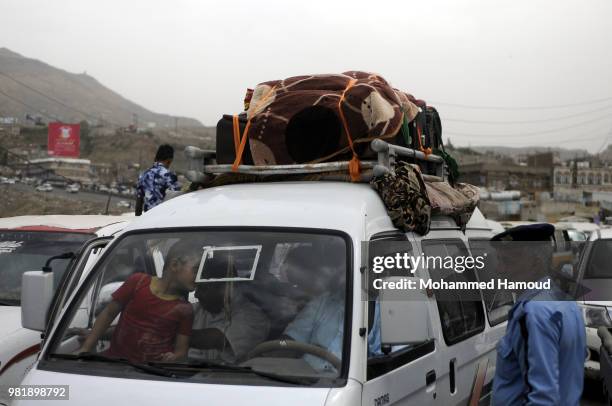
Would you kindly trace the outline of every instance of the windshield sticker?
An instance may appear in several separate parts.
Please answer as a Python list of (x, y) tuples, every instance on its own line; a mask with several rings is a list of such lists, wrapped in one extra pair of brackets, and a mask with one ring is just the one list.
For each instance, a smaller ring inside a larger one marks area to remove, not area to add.
[(252, 245), (250, 246), (207, 246), (203, 247), (203, 254), (199, 266), (196, 278), (196, 282), (200, 283), (205, 282), (249, 281), (254, 279), (262, 247), (262, 245)]
[(19, 248), (21, 248), (23, 244), (23, 241), (0, 241), (0, 254), (8, 253), (12, 253)]

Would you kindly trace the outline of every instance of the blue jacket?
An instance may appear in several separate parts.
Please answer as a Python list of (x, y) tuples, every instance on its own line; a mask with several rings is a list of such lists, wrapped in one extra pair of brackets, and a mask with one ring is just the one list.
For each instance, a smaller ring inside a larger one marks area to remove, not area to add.
[(144, 211), (148, 211), (159, 204), (163, 202), (167, 189), (174, 191), (180, 190), (180, 186), (177, 180), (177, 176), (160, 163), (156, 162), (152, 167), (140, 175), (137, 185), (137, 195), (143, 199), (144, 203), (143, 207)]
[(563, 294), (558, 290), (537, 292), (529, 292), (520, 297), (510, 312), (506, 333), (498, 345), (496, 371), (493, 387), (493, 405), (556, 405), (578, 406), (583, 388), (584, 364), (586, 354), (586, 334), (582, 313), (575, 302), (570, 300), (560, 301)]

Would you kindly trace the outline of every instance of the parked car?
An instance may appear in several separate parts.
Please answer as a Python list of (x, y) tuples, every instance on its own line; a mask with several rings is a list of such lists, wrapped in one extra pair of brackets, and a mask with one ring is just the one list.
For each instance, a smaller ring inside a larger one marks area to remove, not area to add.
[[(126, 225), (130, 218), (125, 216), (67, 215), (49, 215), (45, 216), (20, 216), (0, 219), (0, 387), (16, 386), (22, 380), (24, 375), (34, 362), (40, 349), (40, 331), (35, 331), (21, 327), (21, 312), (22, 276), (27, 271), (41, 270), (45, 265), (49, 265), (52, 272), (45, 272), (49, 277), (49, 285), (52, 293), (65, 282), (68, 269), (77, 264), (74, 257), (88, 240), (97, 237), (111, 235)], [(0, 391), (0, 405), (8, 402), (6, 391)], [(53, 257), (72, 252), (74, 256), (64, 255), (49, 262)], [(37, 315), (44, 320), (47, 314), (46, 310)]]
[(35, 188), (36, 191), (46, 192), (50, 192), (53, 191), (53, 188), (50, 184), (46, 183), (45, 183), (40, 185)]
[(66, 187), (66, 191), (70, 193), (78, 193), (80, 189), (79, 185), (75, 184), (71, 184)]
[(116, 203), (117, 207), (126, 208), (130, 208), (132, 204), (124, 200), (122, 200)]

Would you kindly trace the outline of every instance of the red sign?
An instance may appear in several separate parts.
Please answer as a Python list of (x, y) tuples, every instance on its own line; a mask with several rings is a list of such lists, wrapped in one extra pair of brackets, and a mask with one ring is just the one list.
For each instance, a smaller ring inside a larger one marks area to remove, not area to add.
[(48, 124), (48, 156), (67, 157), (71, 157), (78, 158), (80, 153), (80, 124), (66, 124), (58, 122), (52, 122)]

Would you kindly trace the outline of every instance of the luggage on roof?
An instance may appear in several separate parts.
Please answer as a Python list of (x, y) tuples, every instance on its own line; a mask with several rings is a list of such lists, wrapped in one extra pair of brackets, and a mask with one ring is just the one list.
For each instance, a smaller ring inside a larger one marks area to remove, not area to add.
[(300, 76), (265, 82), (248, 91), (244, 102), (246, 111), (234, 116), (224, 115), (217, 125), (216, 164), (211, 164), (211, 153), (192, 148), (185, 151), (191, 164), (188, 178), (207, 187), (236, 183), (293, 180), (333, 180), (370, 182), (380, 195), (395, 226), (405, 231), (428, 232), (431, 213), (451, 215), (461, 223), (464, 215), (472, 212), (478, 201), (478, 194), (471, 185), (459, 184), (453, 189), (457, 176), (457, 163), (444, 151), (441, 120), (436, 109), (409, 94), (393, 88), (381, 75), (351, 70), (342, 74)]

